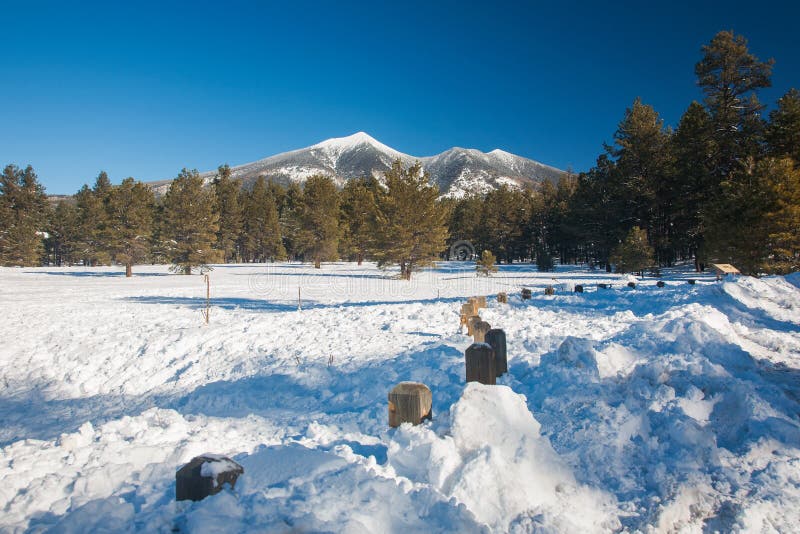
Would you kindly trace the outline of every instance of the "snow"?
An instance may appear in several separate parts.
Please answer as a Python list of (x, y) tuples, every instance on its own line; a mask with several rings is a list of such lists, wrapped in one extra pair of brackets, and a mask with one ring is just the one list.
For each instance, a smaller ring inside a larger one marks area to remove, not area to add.
[[(370, 265), (330, 264), (319, 270), (296, 264), (217, 266), (212, 273), (211, 324), (204, 325), (205, 286), (200, 276), (170, 275), (164, 266), (137, 266), (129, 280), (119, 268), (0, 268), (0, 385), (0, 532), (240, 532), (247, 531), (424, 532), (795, 531), (800, 515), (800, 277), (735, 278), (720, 282), (679, 269), (665, 271), (665, 289), (649, 277), (630, 290), (624, 277), (576, 267), (540, 274), (530, 265), (502, 265), (496, 277), (476, 277), (471, 263), (446, 262), (405, 282)], [(490, 295), (481, 317), (507, 334), (509, 370), (494, 386), (464, 383), (463, 353), (472, 340), (459, 332), (459, 306), (471, 295)], [(176, 469), (206, 452), (229, 457), (245, 468), (235, 487), (196, 503), (174, 501)], [(433, 422), (388, 428), (386, 393), (400, 381), (419, 381), (432, 388)], [(503, 290), (509, 294), (509, 305), (498, 304), (491, 296)], [(532, 288), (533, 299), (523, 301), (518, 294), (522, 286)], [(543, 295), (555, 277), (556, 295)], [(583, 295), (568, 292), (578, 283), (585, 287)], [(597, 283), (614, 284), (612, 289), (596, 290)], [(299, 286), (303, 309), (296, 309)]]

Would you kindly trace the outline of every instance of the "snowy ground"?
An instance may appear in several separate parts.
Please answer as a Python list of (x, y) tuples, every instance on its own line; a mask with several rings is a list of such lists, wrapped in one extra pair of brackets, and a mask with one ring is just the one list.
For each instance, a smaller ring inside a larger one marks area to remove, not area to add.
[[(5, 532), (189, 532), (471, 532), (716, 531), (797, 532), (800, 514), (800, 275), (717, 283), (705, 275), (689, 286), (690, 273), (667, 272), (660, 290), (650, 278), (631, 290), (620, 276), (563, 267), (555, 275), (563, 290), (546, 297), (541, 288), (554, 281), (524, 265), (504, 266), (496, 278), (478, 280), (469, 264), (446, 263), (407, 282), (393, 279), (373, 266), (327, 265), (320, 271), (301, 265), (219, 266), (212, 274), (211, 324), (203, 325), (205, 287), (200, 276), (169, 275), (164, 266), (138, 267), (130, 280), (113, 268), (0, 269), (0, 531)], [(497, 386), (464, 385), (463, 351), (471, 341), (458, 328), (458, 309), (466, 296), (508, 291), (508, 306), (491, 298), (482, 318), (508, 333), (510, 371)], [(204, 451), (232, 455), (246, 470), (235, 489), (196, 503), (174, 501), (176, 469)], [(434, 392), (434, 420), (419, 427), (387, 428), (386, 394), (402, 380), (424, 381)], [(521, 286), (533, 287), (534, 299), (522, 302), (518, 295)], [(567, 293), (575, 283), (587, 284), (584, 294)], [(597, 282), (614, 283), (613, 289), (596, 290)], [(297, 309), (297, 287), (301, 287), (302, 309)]]

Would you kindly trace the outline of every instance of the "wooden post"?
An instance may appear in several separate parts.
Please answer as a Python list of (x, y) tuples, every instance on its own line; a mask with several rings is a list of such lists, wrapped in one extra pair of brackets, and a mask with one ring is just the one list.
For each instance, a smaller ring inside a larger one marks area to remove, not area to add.
[(489, 344), (494, 351), (496, 372), (498, 377), (507, 372), (508, 372), (507, 359), (506, 334), (502, 329), (490, 329), (485, 336), (485, 342)]
[(487, 308), (487, 304), (486, 297), (484, 296), (477, 296), (471, 298), (474, 299), (475, 305), (478, 310), (483, 308)]
[(574, 289), (574, 292), (577, 293), (583, 293), (584, 291), (584, 289), (582, 285), (576, 285)]
[(522, 288), (521, 296), (523, 300), (526, 300), (531, 299), (532, 295), (531, 290), (526, 288), (524, 288), (523, 290)]
[(390, 427), (396, 427), (405, 422), (409, 422), (417, 426), (424, 420), (432, 420), (432, 394), (430, 389), (422, 383), (412, 382), (401, 382), (388, 393), (388, 418)]
[(554, 295), (555, 291), (553, 286), (552, 285), (548, 285), (545, 289), (545, 295)]
[(461, 308), (461, 314), (467, 315), (467, 317), (471, 317), (472, 316), (477, 315), (477, 312), (472, 304), (473, 303), (467, 303), (463, 304)]
[(609, 284), (601, 283), (597, 284), (597, 285), (599, 289), (607, 289), (611, 287), (611, 285)]
[(227, 482), (233, 488), (238, 478), (244, 471), (241, 465), (227, 457), (215, 455), (202, 455), (194, 458), (176, 472), (176, 501), (186, 500), (199, 501), (206, 497), (220, 492)]
[(481, 320), (480, 316), (476, 315), (475, 315), (468, 317), (467, 323), (468, 331), (468, 335), (473, 337), (475, 328), (476, 323), (481, 321)]
[(489, 385), (496, 385), (496, 368), (494, 351), (490, 345), (485, 343), (474, 343), (467, 348), (465, 353), (466, 379), (467, 382), (475, 381)]
[(636, 288), (636, 283), (634, 282), (628, 282), (627, 287), (634, 289)]
[(299, 285), (298, 288), (298, 310), (301, 310), (301, 289)]
[(506, 293), (505, 292), (502, 292), (498, 293), (497, 298), (498, 303), (507, 303), (508, 301), (508, 297)]
[(486, 322), (481, 320), (474, 323), (473, 328), (474, 343), (481, 343), (485, 342), (485, 336), (487, 332), (491, 329), (491, 325)]
[(206, 303), (205, 310), (201, 312), (205, 320), (205, 324), (209, 324), (210, 316), (210, 276), (207, 274), (205, 274), (204, 277), (207, 286)]
[(693, 285), (695, 285), (696, 281), (695, 279), (689, 279), (687, 280), (688, 284)]
[(665, 282), (660, 280), (656, 284), (658, 288), (662, 288), (665, 287)]

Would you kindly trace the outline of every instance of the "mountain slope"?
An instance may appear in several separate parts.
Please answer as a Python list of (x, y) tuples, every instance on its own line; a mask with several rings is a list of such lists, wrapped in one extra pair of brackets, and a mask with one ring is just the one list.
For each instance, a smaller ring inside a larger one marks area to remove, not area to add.
[[(564, 172), (535, 161), (498, 150), (487, 153), (472, 149), (453, 148), (435, 156), (417, 157), (399, 152), (381, 143), (365, 133), (360, 132), (347, 137), (330, 139), (309, 147), (280, 154), (250, 163), (232, 167), (232, 177), (242, 180), (245, 187), (251, 185), (260, 175), (284, 184), (292, 182), (303, 183), (309, 177), (316, 174), (332, 176), (340, 187), (348, 179), (369, 175), (380, 177), (398, 157), (406, 166), (420, 161), (444, 196), (459, 197), (471, 192), (485, 192), (506, 183), (514, 188), (547, 180), (555, 180)], [(150, 183), (158, 193), (164, 193), (168, 187), (170, 180)], [(209, 181), (213, 179), (215, 171), (203, 173), (204, 178)]]

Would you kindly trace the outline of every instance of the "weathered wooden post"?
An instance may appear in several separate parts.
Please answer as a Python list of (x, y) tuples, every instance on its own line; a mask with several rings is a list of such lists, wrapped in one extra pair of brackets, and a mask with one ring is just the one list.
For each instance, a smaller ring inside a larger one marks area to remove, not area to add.
[(485, 296), (477, 296), (473, 298), (476, 304), (477, 309), (487, 308), (487, 301)]
[(469, 337), (474, 335), (475, 324), (481, 321), (481, 320), (480, 316), (476, 315), (474, 315), (469, 317), (467, 321), (468, 333)]
[(432, 420), (432, 392), (425, 384), (414, 382), (401, 382), (388, 393), (388, 418), (390, 427), (396, 427), (405, 422), (409, 422), (417, 426), (424, 420)]
[(473, 304), (469, 302), (467, 302), (461, 306), (461, 314), (467, 315), (467, 317), (470, 317), (476, 315), (478, 313)]
[(583, 293), (584, 291), (583, 285), (579, 285), (581, 284), (574, 286), (574, 292), (577, 293)]
[(508, 303), (508, 297), (506, 293), (505, 292), (502, 292), (498, 293), (497, 298), (498, 303)]
[(553, 286), (552, 285), (548, 285), (545, 289), (545, 295), (554, 295), (555, 291)]
[(198, 501), (220, 492), (227, 482), (233, 488), (238, 478), (244, 471), (243, 467), (229, 458), (223, 456), (211, 454), (206, 454), (194, 458), (176, 472), (176, 501), (187, 500)]
[(485, 336), (487, 332), (491, 329), (491, 325), (483, 320), (473, 323), (473, 334), (475, 343), (481, 343), (485, 342)]
[(656, 284), (658, 288), (662, 288), (665, 287), (665, 282), (660, 280)]
[(634, 289), (636, 288), (636, 283), (634, 282), (628, 282), (627, 285), (627, 287)]
[(506, 335), (502, 329), (495, 329), (497, 328), (488, 330), (485, 336), (485, 342), (489, 344), (494, 351), (495, 357), (496, 376), (500, 376), (508, 371), (507, 360)]
[(522, 299), (525, 300), (531, 299), (532, 295), (531, 290), (527, 288), (523, 288), (521, 294)]
[(467, 382), (475, 381), (489, 385), (496, 385), (496, 368), (494, 351), (490, 345), (486, 343), (474, 343), (467, 348), (465, 353), (466, 379)]
[(688, 284), (693, 285), (695, 285), (696, 281), (695, 279), (689, 279), (687, 280)]

